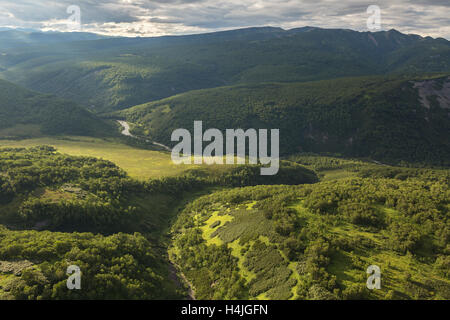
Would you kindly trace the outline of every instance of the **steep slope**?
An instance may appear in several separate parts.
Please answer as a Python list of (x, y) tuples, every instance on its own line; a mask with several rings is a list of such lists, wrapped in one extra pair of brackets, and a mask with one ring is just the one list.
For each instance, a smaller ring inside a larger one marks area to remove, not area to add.
[(63, 100), (54, 96), (33, 92), (3, 80), (0, 80), (0, 137), (13, 137), (34, 136), (44, 134), (50, 134), (94, 135), (109, 135), (114, 132), (110, 126), (88, 111), (69, 101)]
[(152, 38), (126, 38), (64, 43), (50, 47), (34, 46), (21, 50), (4, 50), (0, 58), (3, 77), (37, 91), (57, 94), (65, 98), (74, 99), (98, 111), (116, 110), (167, 97), (192, 90), (244, 83), (307, 81), (340, 77), (405, 72), (409, 73), (450, 71), (450, 42), (444, 39), (425, 38), (415, 35), (405, 35), (395, 30), (372, 33), (347, 30), (332, 30), (316, 28), (302, 28), (290, 30), (275, 28), (252, 28), (200, 35)]
[(185, 128), (192, 131), (194, 120), (202, 120), (204, 128), (217, 128), (223, 130), (230, 128), (257, 128), (280, 129), (280, 142), (282, 154), (290, 154), (298, 152), (328, 152), (339, 153), (350, 156), (368, 157), (388, 161), (397, 160), (420, 161), (444, 164), (450, 159), (450, 122), (449, 95), (450, 78), (445, 76), (432, 78), (422, 77), (413, 78), (405, 77), (391, 77), (349, 78), (305, 83), (246, 85), (194, 91), (159, 101), (146, 104), (115, 113), (138, 125), (137, 131), (165, 144), (170, 144), (171, 133), (178, 128)]

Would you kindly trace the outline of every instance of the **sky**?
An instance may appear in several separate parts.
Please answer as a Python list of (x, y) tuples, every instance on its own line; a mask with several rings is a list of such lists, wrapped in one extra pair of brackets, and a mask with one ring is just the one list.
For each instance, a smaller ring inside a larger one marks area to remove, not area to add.
[(367, 22), (374, 12), (367, 12), (368, 7), (375, 5), (380, 8), (381, 30), (396, 29), (404, 33), (412, 33), (426, 36), (450, 38), (450, 0), (381, 0), (377, 1), (347, 0), (58, 0), (0, 0), (0, 27), (27, 28), (39, 29), (45, 31), (77, 31), (92, 32), (115, 36), (151, 36), (192, 34), (249, 27), (266, 26), (280, 27), (287, 29), (308, 26), (327, 28), (343, 28), (364, 31), (368, 30)]

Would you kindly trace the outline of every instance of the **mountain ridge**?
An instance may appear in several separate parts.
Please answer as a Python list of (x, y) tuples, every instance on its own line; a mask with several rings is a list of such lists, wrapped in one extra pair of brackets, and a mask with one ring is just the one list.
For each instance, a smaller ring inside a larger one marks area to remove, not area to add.
[(450, 96), (449, 92), (450, 78), (447, 74), (442, 76), (418, 77), (363, 77), (296, 83), (271, 83), (222, 87), (188, 92), (158, 101), (152, 102), (114, 113), (113, 116), (122, 117), (138, 126), (134, 129), (141, 135), (148, 135), (158, 141), (170, 145), (171, 132), (178, 128), (192, 129), (194, 121), (201, 119), (205, 127), (223, 130), (230, 128), (255, 128), (280, 129), (280, 147), (282, 154), (292, 154), (297, 152), (338, 153), (346, 156), (367, 157), (388, 162), (397, 161), (448, 163), (450, 146), (448, 135), (450, 131)]
[(10, 49), (32, 45), (53, 44), (77, 41), (88, 41), (104, 39), (109, 37), (93, 33), (83, 32), (44, 32), (36, 30), (32, 30), (10, 29), (6, 28), (4, 29), (0, 29), (0, 49)]
[(399, 73), (418, 74), (428, 72), (450, 72), (450, 42), (444, 39), (423, 38), (416, 35), (405, 35), (393, 30), (373, 33), (364, 33), (350, 30), (310, 28), (287, 31), (277, 28), (250, 28), (206, 34), (152, 38), (122, 38), (62, 43), (49, 48), (41, 46), (32, 46), (25, 50), (6, 50), (0, 57), (0, 76), (33, 90), (58, 95), (91, 107), (96, 112), (107, 112), (161, 99), (193, 90), (249, 83), (276, 82), (300, 82), (345, 77)]

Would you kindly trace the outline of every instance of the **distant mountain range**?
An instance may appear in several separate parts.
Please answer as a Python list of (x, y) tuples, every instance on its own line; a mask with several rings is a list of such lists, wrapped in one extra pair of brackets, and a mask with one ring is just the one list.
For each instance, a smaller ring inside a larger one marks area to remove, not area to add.
[[(91, 132), (96, 118), (93, 114), (78, 107), (82, 106), (94, 112), (105, 114), (138, 106), (112, 115), (124, 118), (139, 125), (140, 134), (149, 135), (156, 141), (169, 144), (171, 130), (181, 127), (190, 128), (195, 120), (203, 120), (206, 126), (222, 129), (231, 128), (281, 128), (281, 147), (284, 155), (303, 151), (340, 153), (348, 156), (369, 157), (385, 161), (403, 160), (444, 164), (450, 159), (450, 81), (450, 41), (403, 34), (394, 30), (373, 33), (308, 27), (289, 30), (267, 27), (244, 29), (196, 35), (149, 38), (116, 38), (98, 39), (98, 35), (79, 33), (31, 33), (14, 30), (0, 32), (0, 76), (29, 89), (58, 96), (74, 103), (63, 103), (52, 98), (49, 104), (37, 103), (47, 116), (44, 128), (53, 122), (58, 133)], [(12, 126), (7, 114), (16, 112), (14, 106), (21, 103), (20, 99), (12, 105), (3, 104), (3, 123)], [(23, 115), (26, 120), (34, 105), (24, 103)], [(72, 108), (78, 115), (71, 120), (66, 116)], [(13, 96), (17, 90), (9, 90), (5, 95)], [(85, 119), (90, 124), (79, 126)], [(60, 104), (62, 108), (48, 108)]]
[(108, 37), (92, 33), (78, 32), (43, 32), (32, 29), (22, 29), (0, 28), (0, 49), (10, 49), (32, 45), (45, 45), (77, 41), (96, 40), (108, 38)]
[(22, 48), (2, 48), (0, 58), (0, 76), (34, 90), (55, 94), (68, 99), (74, 100), (99, 112), (118, 110), (193, 90), (230, 85), (270, 82), (298, 82), (355, 76), (395, 74), (415, 74), (450, 71), (450, 42), (442, 38), (436, 39), (414, 35), (406, 35), (394, 30), (371, 33), (336, 29), (324, 29), (309, 27), (287, 30), (278, 28), (264, 27), (186, 36), (170, 36), (154, 38), (122, 38), (58, 43), (57, 39), (66, 34), (40, 34), (31, 37), (54, 37), (51, 46), (43, 42)]

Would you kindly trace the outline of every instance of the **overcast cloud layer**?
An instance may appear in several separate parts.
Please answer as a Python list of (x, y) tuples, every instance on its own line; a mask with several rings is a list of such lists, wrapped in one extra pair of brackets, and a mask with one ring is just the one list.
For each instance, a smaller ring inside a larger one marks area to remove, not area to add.
[(381, 8), (382, 29), (387, 30), (394, 28), (402, 32), (419, 34), (424, 36), (443, 37), (450, 40), (450, 0), (385, 0), (373, 1), (351, 0), (59, 0), (0, 0), (0, 26), (5, 27), (35, 28), (43, 30), (78, 31), (77, 26), (69, 21), (71, 14), (67, 13), (67, 7), (75, 5), (81, 9), (81, 31), (92, 32), (110, 35), (131, 36), (153, 36), (198, 33), (252, 26), (278, 26), (286, 29), (305, 26), (313, 26), (327, 28), (344, 28), (367, 32), (368, 6), (377, 5)]

